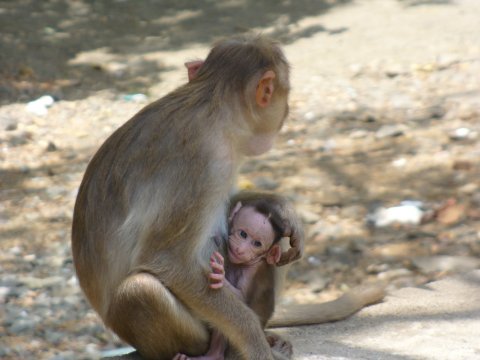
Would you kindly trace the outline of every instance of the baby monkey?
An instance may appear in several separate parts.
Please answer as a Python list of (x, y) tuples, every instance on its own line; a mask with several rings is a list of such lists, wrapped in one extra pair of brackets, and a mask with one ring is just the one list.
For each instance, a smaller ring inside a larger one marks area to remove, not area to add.
[[(228, 287), (251, 308), (257, 315), (264, 329), (273, 312), (275, 299), (275, 271), (273, 267), (279, 262), (281, 255), (280, 240), (285, 232), (284, 225), (280, 216), (270, 202), (264, 199), (260, 199), (244, 204), (237, 202), (230, 213), (229, 219), (229, 236), (225, 246), (226, 259), (218, 252), (214, 252), (209, 260), (212, 271), (209, 275), (210, 289), (219, 289), (224, 286)], [(204, 360), (223, 360), (227, 344), (226, 340), (218, 330), (213, 329), (209, 350), (204, 356), (196, 357), (188, 357), (182, 354), (177, 354), (173, 360), (185, 360), (189, 359)], [(275, 345), (277, 338), (266, 336), (271, 346)], [(291, 353), (291, 345), (285, 341), (282, 346), (290, 348), (281, 352)]]

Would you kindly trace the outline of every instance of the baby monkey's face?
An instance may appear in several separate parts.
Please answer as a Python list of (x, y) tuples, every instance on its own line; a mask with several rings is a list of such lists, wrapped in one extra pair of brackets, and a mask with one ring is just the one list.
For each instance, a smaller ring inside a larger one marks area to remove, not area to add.
[(231, 263), (236, 264), (252, 264), (260, 261), (272, 246), (275, 236), (274, 231), (269, 219), (265, 215), (258, 212), (252, 207), (245, 206), (240, 209), (233, 219), (228, 242), (228, 256)]

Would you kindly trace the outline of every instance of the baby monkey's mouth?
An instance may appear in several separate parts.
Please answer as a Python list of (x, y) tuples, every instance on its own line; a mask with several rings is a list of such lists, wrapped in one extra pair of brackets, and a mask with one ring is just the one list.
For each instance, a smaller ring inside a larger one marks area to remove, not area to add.
[(234, 260), (241, 261), (241, 257), (229, 246), (228, 248), (229, 256)]

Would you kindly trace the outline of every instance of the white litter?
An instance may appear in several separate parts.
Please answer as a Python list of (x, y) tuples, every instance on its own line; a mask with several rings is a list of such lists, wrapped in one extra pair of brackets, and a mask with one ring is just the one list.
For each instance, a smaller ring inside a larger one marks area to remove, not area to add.
[(53, 97), (49, 95), (44, 95), (36, 100), (29, 102), (26, 107), (27, 111), (34, 114), (39, 116), (43, 116), (47, 115), (48, 111), (48, 108), (52, 106), (53, 105), (55, 101)]

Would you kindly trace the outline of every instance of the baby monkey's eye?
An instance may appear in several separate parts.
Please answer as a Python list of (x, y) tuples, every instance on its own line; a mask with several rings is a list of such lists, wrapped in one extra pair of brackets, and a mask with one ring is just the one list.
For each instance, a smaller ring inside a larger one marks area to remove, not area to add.
[(241, 230), (240, 231), (239, 233), (242, 238), (245, 239), (249, 236), (248, 235), (245, 231)]
[(260, 248), (262, 245), (263, 244), (259, 241), (254, 241), (253, 244), (256, 248)]

